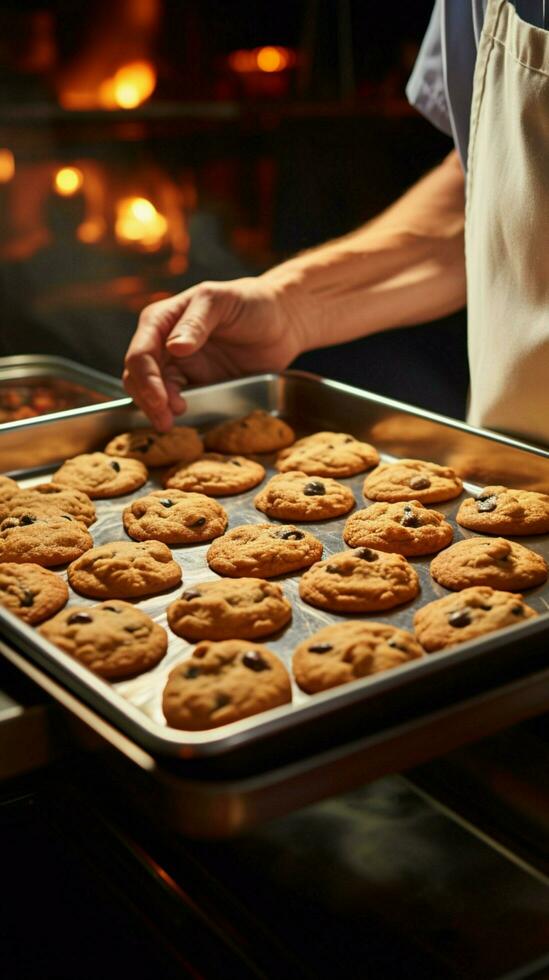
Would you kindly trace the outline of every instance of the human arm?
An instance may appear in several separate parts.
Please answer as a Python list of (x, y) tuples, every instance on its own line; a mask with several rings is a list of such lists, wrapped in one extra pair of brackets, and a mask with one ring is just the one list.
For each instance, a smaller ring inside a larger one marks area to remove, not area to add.
[(128, 391), (160, 430), (170, 427), (174, 413), (185, 410), (180, 388), (182, 379), (199, 384), (266, 370), (281, 370), (304, 350), (340, 343), (383, 330), (439, 318), (465, 305), (465, 272), (463, 242), (464, 212), (464, 177), (455, 151), (376, 219), (349, 235), (299, 255), (257, 277), (222, 283), (204, 283), (145, 308), (127, 353), (124, 380)]

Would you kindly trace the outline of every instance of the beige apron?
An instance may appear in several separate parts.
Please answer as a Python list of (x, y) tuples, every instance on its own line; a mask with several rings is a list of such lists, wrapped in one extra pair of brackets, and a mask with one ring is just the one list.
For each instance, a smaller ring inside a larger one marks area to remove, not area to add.
[(488, 0), (475, 71), (468, 164), (466, 222), (466, 258), (468, 289), (468, 339), (471, 376), (471, 393), (468, 420), (473, 425), (485, 426), (549, 445), (549, 32), (523, 22), (507, 0)]

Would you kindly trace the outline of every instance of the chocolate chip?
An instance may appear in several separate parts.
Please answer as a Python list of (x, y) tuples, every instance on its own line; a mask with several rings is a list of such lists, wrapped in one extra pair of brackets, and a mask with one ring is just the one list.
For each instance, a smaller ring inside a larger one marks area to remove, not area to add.
[(377, 556), (376, 552), (369, 548), (365, 547), (357, 548), (353, 552), (355, 556), (360, 558), (365, 561), (372, 562), (376, 560), (378, 556)]
[(307, 648), (309, 652), (321, 654), (325, 653), (333, 649), (333, 645), (328, 643), (320, 643), (311, 645)]
[(135, 626), (128, 626), (124, 627), (124, 631), (125, 631), (132, 634), (138, 631), (141, 627), (142, 626), (137, 625)]
[(524, 608), (521, 606), (516, 605), (518, 606), (513, 606), (511, 609), (512, 614), (516, 616), (520, 616), (524, 615)]
[(479, 608), (485, 611), (489, 611), (492, 607), (491, 605), (487, 604), (479, 604)]
[(466, 607), (463, 609), (454, 611), (448, 615), (448, 624), (455, 628), (462, 628), (468, 626), (472, 622), (469, 609)]
[(20, 601), (21, 607), (29, 607), (33, 606), (34, 602), (35, 593), (29, 590), (23, 589), (23, 596)]
[(329, 565), (325, 566), (325, 572), (332, 574), (343, 574), (342, 570), (337, 566), (336, 565), (328, 564)]
[(231, 698), (227, 694), (219, 691), (216, 695), (215, 705), (214, 710), (217, 710), (231, 703)]
[(421, 521), (416, 512), (409, 505), (405, 505), (403, 515), (400, 522), (402, 526), (416, 528), (421, 526)]
[(193, 679), (197, 677), (201, 674), (201, 669), (197, 666), (188, 666), (184, 674), (185, 678)]
[(73, 519), (71, 516), (67, 515), (61, 515), (62, 519), (69, 520), (67, 521), (72, 521)]
[(240, 422), (240, 427), (247, 428), (248, 426), (248, 425), (247, 421), (244, 420)]
[(431, 480), (424, 476), (413, 476), (409, 481), (409, 485), (411, 489), (415, 489), (420, 490), (429, 488), (431, 485)]
[(239, 467), (241, 466), (241, 462), (235, 459), (230, 459), (229, 462), (234, 465)]
[(181, 598), (185, 600), (190, 601), (201, 596), (201, 593), (195, 590), (188, 590), (183, 593)]
[(77, 612), (69, 616), (66, 623), (70, 625), (80, 623), (88, 623), (92, 622), (92, 616), (87, 613), (83, 612)]
[(110, 462), (110, 465), (112, 469), (116, 472), (120, 472), (121, 467), (119, 463), (115, 460)]
[(168, 508), (172, 507), (174, 503), (170, 498), (160, 498), (160, 503), (163, 507)]
[(392, 648), (395, 648), (403, 652), (407, 652), (407, 647), (401, 643), (397, 642), (394, 638), (387, 641), (387, 645)]
[(348, 437), (344, 439), (344, 443), (347, 444), (354, 442), (355, 440), (354, 438), (349, 436), (350, 437)]
[(476, 498), (477, 510), (479, 512), (490, 512), (496, 509), (497, 505), (497, 496), (493, 494), (491, 495), (482, 495)]
[(204, 526), (206, 522), (206, 518), (202, 516), (200, 516), (193, 522), (186, 525), (190, 528), (195, 528)]
[(259, 672), (271, 669), (268, 663), (263, 658), (259, 652), (255, 650), (250, 650), (243, 654), (242, 659), (243, 665), (255, 672)]
[(296, 530), (288, 530), (279, 532), (279, 537), (284, 540), (289, 540), (291, 539), (296, 540), (300, 540), (304, 538), (303, 532)]
[(322, 482), (318, 481), (311, 481), (305, 485), (303, 491), (304, 495), (311, 496), (320, 496), (325, 494), (326, 490), (325, 486)]
[(145, 441), (139, 444), (132, 447), (133, 451), (142, 452), (147, 452), (148, 450), (154, 442), (154, 438), (150, 436), (145, 439)]
[(124, 610), (115, 607), (109, 606), (104, 606), (102, 607), (104, 611), (109, 611), (118, 614), (119, 614)]
[(19, 518), (19, 524), (24, 526), (29, 525), (35, 523), (35, 518), (29, 515), (25, 515)]

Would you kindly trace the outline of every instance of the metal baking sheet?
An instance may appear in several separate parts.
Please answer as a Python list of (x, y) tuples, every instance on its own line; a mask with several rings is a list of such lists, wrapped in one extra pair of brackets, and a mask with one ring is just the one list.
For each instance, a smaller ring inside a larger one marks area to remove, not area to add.
[[(166, 727), (161, 710), (161, 693), (171, 667), (190, 654), (194, 646), (171, 634), (167, 657), (153, 670), (130, 681), (109, 684), (91, 673), (2, 609), (0, 620), (9, 639), (143, 748), (158, 755), (190, 760), (224, 756), (283, 739), (297, 746), (312, 735), (326, 740), (344, 719), (352, 719), (351, 730), (358, 735), (421, 710), (442, 683), (460, 693), (469, 684), (473, 694), (481, 682), (497, 686), (504, 677), (526, 674), (540, 664), (532, 657), (549, 632), (549, 586), (528, 590), (527, 601), (541, 614), (539, 618), (380, 675), (313, 696), (305, 695), (294, 683), (292, 704), (206, 732), (184, 732)], [(490, 481), (549, 489), (549, 453), (473, 430), (464, 425), (338, 384), (291, 371), (282, 376), (265, 375), (187, 392), (188, 412), (180, 422), (202, 426), (261, 407), (283, 415), (301, 434), (325, 427), (348, 431), (377, 445), (386, 461), (406, 455), (452, 464), (466, 476), (470, 468), (489, 474)], [(448, 593), (430, 578), (430, 556), (411, 560), (421, 580), (421, 593), (415, 601), (388, 612), (347, 617), (318, 610), (302, 602), (298, 594), (299, 573), (280, 578), (294, 609), (292, 624), (280, 634), (262, 641), (281, 657), (290, 670), (292, 651), (301, 640), (328, 624), (353, 618), (387, 622), (410, 629), (416, 608)], [(88, 413), (83, 419), (70, 411), (57, 420), (42, 421), (35, 434), (50, 448), (50, 474), (58, 461), (82, 450), (82, 433), (87, 449), (101, 448), (110, 435), (144, 423), (143, 416), (127, 402)], [(133, 495), (96, 503), (99, 521), (90, 528), (95, 544), (126, 538), (120, 515), (129, 500), (161, 485), (153, 479)], [(216, 577), (205, 562), (206, 544), (172, 549), (183, 570), (184, 587)], [(256, 488), (243, 495), (219, 498), (229, 513), (229, 528), (267, 520), (253, 505)], [(305, 526), (324, 543), (324, 556), (346, 549), (341, 536), (345, 517)], [(44, 478), (45, 470), (27, 467), (34, 459), (34, 442), (22, 426), (16, 455), (27, 454), (25, 471), (12, 473), (26, 486)], [(166, 627), (166, 606), (180, 594), (181, 588), (139, 602), (140, 607)], [(474, 534), (455, 525), (454, 516), (461, 498), (435, 507), (445, 512), (455, 529), (455, 540)], [(548, 535), (520, 540), (549, 558)], [(365, 505), (361, 490), (364, 474), (344, 481), (354, 490), (358, 508)], [(0, 460), (15, 448), (0, 437)], [(69, 604), (94, 603), (71, 592)], [(273, 457), (262, 457), (270, 477), (274, 472)], [(478, 484), (467, 482), (465, 491), (476, 492)]]

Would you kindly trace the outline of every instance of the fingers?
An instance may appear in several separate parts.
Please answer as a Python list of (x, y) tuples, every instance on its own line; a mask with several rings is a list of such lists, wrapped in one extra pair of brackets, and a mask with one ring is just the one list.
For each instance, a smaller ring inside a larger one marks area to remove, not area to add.
[(178, 357), (187, 356), (199, 350), (204, 344), (221, 319), (221, 306), (222, 294), (207, 284), (203, 284), (195, 291), (178, 321), (173, 327), (166, 341), (166, 347), (170, 355)]
[(160, 378), (161, 390), (156, 380), (148, 382), (152, 385), (152, 390), (147, 390), (147, 398), (144, 397), (142, 386), (136, 383), (127, 370), (125, 370), (122, 379), (127, 392), (136, 404), (149, 418), (154, 428), (159, 432), (168, 431), (173, 425), (173, 411), (168, 392)]

